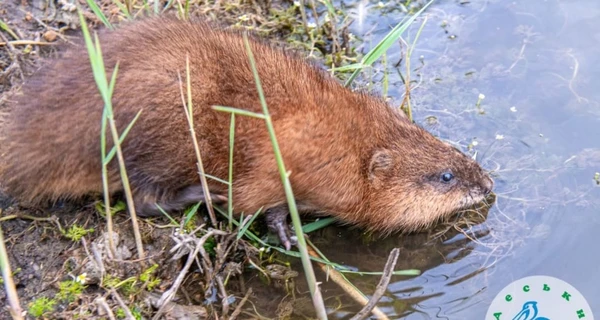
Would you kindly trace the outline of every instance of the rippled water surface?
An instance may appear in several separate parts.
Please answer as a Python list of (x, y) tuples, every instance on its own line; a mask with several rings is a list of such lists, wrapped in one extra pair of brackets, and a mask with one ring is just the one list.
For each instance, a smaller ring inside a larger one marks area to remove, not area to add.
[[(532, 275), (554, 276), (570, 283), (586, 297), (596, 316), (600, 316), (600, 257), (596, 249), (600, 239), (600, 189), (594, 180), (594, 174), (600, 170), (600, 5), (598, 0), (456, 1), (435, 1), (427, 11), (428, 20), (419, 39), (411, 61), (412, 99), (416, 121), (440, 137), (459, 143), (466, 150), (471, 146), (484, 166), (495, 174), (497, 200), (484, 223), (444, 240), (428, 241), (423, 234), (365, 243), (352, 230), (331, 228), (327, 230), (334, 245), (319, 245), (330, 259), (369, 271), (381, 271), (391, 247), (403, 248), (397, 268), (418, 268), (424, 272), (419, 277), (395, 278), (380, 305), (392, 318), (415, 319), (483, 319), (491, 301), (501, 289), (513, 280)], [(344, 6), (356, 14), (366, 13), (353, 24), (353, 32), (369, 43), (376, 44), (403, 15), (398, 5), (391, 2), (348, 3)], [(399, 44), (388, 51), (389, 94), (397, 104), (401, 103), (404, 86), (394, 66), (403, 54)], [(350, 277), (365, 292), (370, 293), (378, 281), (378, 277)], [(382, 74), (380, 66), (373, 76), (373, 89), (381, 92)], [(421, 22), (420, 18), (405, 35), (410, 44)], [(478, 109), (476, 104), (480, 94), (486, 96)], [(398, 68), (405, 76), (406, 68), (403, 61)], [(348, 311), (342, 308), (337, 314), (345, 318)], [(326, 294), (336, 289), (326, 286)]]

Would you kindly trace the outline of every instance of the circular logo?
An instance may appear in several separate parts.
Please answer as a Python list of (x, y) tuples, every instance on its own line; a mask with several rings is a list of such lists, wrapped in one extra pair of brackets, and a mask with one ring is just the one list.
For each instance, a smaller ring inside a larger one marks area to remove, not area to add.
[(573, 286), (557, 278), (546, 276), (530, 276), (515, 281), (506, 286), (494, 299), (491, 304), (486, 315), (485, 320), (593, 320), (593, 314), (585, 298)]

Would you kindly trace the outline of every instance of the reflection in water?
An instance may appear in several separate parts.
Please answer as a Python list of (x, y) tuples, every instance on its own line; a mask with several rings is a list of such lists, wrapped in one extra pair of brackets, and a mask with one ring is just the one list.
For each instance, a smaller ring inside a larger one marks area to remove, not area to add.
[[(428, 11), (428, 22), (413, 53), (412, 96), (415, 120), (432, 132), (472, 154), (495, 176), (497, 199), (485, 222), (468, 228), (463, 232), (451, 230), (436, 238), (430, 233), (363, 242), (358, 231), (330, 227), (318, 236), (326, 245), (319, 246), (331, 260), (353, 266), (365, 271), (380, 271), (391, 249), (400, 246), (401, 254), (396, 269), (419, 269), (424, 272), (418, 277), (396, 277), (379, 305), (392, 318), (421, 319), (482, 319), (493, 297), (511, 281), (530, 275), (554, 276), (570, 283), (586, 297), (592, 309), (600, 314), (600, 276), (597, 272), (600, 256), (589, 253), (591, 245), (600, 242), (599, 223), (600, 189), (594, 182), (594, 173), (600, 171), (600, 91), (596, 88), (600, 75), (600, 3), (596, 0), (558, 1), (489, 1), (437, 1)], [(366, 12), (362, 27), (356, 26), (354, 32), (363, 36), (367, 43), (376, 43), (403, 15), (392, 3), (356, 2), (352, 12)], [(391, 66), (386, 67), (390, 77), (390, 96), (397, 106), (403, 99), (404, 87), (399, 73), (405, 74), (405, 65)], [(350, 280), (366, 293), (372, 293), (379, 277), (350, 275)], [(386, 57), (393, 63), (401, 61), (401, 50), (392, 48)], [(385, 69), (381, 66), (373, 74), (373, 83), (380, 83)], [(405, 37), (411, 42), (421, 22), (419, 19)], [(352, 310), (342, 309), (337, 314), (346, 319)], [(480, 94), (486, 97), (477, 108), (476, 103)], [(326, 288), (335, 291), (335, 287), (324, 284)]]
[[(320, 248), (329, 259), (350, 267), (357, 267), (362, 271), (381, 271), (392, 248), (401, 248), (396, 270), (416, 268), (425, 274), (411, 279), (407, 277), (395, 277), (388, 288), (388, 293), (378, 305), (386, 314), (404, 316), (415, 313), (424, 313), (418, 306), (428, 306), (430, 300), (444, 295), (443, 291), (430, 289), (441, 284), (448, 286), (456, 286), (482, 272), (486, 268), (480, 264), (465, 265), (457, 270), (449, 269), (451, 274), (446, 276), (445, 271), (440, 274), (427, 272), (448, 265), (452, 265), (474, 253), (479, 239), (488, 236), (491, 231), (480, 225), (487, 217), (487, 206), (463, 212), (457, 219), (469, 225), (459, 224), (455, 221), (442, 224), (427, 233), (391, 236), (384, 239), (374, 239), (360, 234), (360, 230), (337, 227), (328, 228), (320, 231), (312, 237), (316, 246)], [(369, 276), (359, 276), (351, 274), (347, 276), (352, 283), (366, 292), (373, 292), (379, 277)], [(346, 315), (350, 316), (358, 310), (349, 303), (337, 312), (339, 316)], [(335, 285), (325, 285), (326, 290), (336, 290)]]

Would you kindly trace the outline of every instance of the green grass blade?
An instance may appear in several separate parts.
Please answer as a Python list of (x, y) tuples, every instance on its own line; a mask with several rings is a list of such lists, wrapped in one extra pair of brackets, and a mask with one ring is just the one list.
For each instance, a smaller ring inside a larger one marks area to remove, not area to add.
[(393, 28), (391, 32), (386, 35), (363, 59), (363, 63), (366, 65), (370, 65), (373, 63), (396, 42), (399, 38), (408, 28), (412, 23), (434, 0), (431, 0), (426, 4), (417, 12), (404, 21), (401, 21), (398, 25)]
[(100, 139), (101, 147), (101, 157), (103, 164), (102, 172), (103, 176), (103, 180), (107, 175), (107, 168), (106, 166), (108, 162), (105, 159), (107, 158), (106, 151), (106, 133), (108, 120), (106, 111), (104, 108), (103, 111), (101, 123), (101, 135)]
[(108, 94), (108, 85), (104, 63), (101, 49), (100, 42), (96, 33), (94, 35), (95, 59), (92, 64), (93, 73), (98, 88), (105, 104), (109, 107), (107, 108), (109, 119), (112, 118), (112, 105), (110, 101), (110, 97)]
[(119, 68), (119, 62), (117, 62), (113, 71), (111, 78), (111, 80), (108, 87), (108, 94), (111, 98), (113, 95), (113, 94), (116, 82), (117, 75)]
[(307, 249), (305, 240), (292, 188), (283, 160), (265, 98), (253, 53), (251, 49), (247, 34), (244, 33), (244, 42), (259, 97), (273, 149), (281, 178), (294, 228), (297, 238), (297, 247), (299, 250), (301, 259), (307, 282), (311, 295), (316, 314), (319, 319), (327, 319), (327, 315), (321, 293), (317, 285), (316, 279), (309, 255)]
[(417, 32), (414, 40), (413, 41), (412, 45), (409, 49), (408, 56), (412, 56), (412, 53), (415, 47), (416, 47), (416, 43), (419, 38), (424, 27), (428, 20), (426, 16), (422, 23)]
[(354, 80), (355, 80), (359, 73), (360, 73), (361, 69), (356, 69), (347, 80), (344, 85), (344, 86), (349, 87)]
[(154, 14), (157, 15), (160, 13), (159, 10), (159, 2), (160, 1), (156, 0), (154, 2)]
[(132, 17), (129, 11), (125, 5), (118, 0), (112, 0), (112, 1), (120, 10), (127, 18), (127, 19), (131, 20), (132, 18)]
[(307, 224), (302, 227), (303, 232), (308, 234), (309, 233), (323, 228), (335, 222), (335, 218), (329, 217), (327, 218), (321, 219), (317, 221), (310, 223)]
[[(129, 132), (135, 123), (138, 119), (142, 112), (142, 110), (140, 110), (136, 115), (133, 120), (132, 120), (121, 134), (119, 139), (119, 143), (122, 144), (124, 141)], [(111, 161), (114, 156), (116, 152), (116, 146), (113, 146), (108, 154), (104, 159), (104, 164), (106, 165)]]
[(157, 207), (162, 214), (170, 220), (173, 225), (177, 226), (181, 225), (172, 217), (161, 207), (157, 203)]
[(82, 23), (81, 28), (83, 35), (90, 60), (92, 63), (96, 60), (96, 56), (95, 47), (91, 39), (91, 36), (88, 28), (84, 18), (80, 10), (78, 10), (79, 17)]
[[(367, 66), (363, 65), (360, 61), (359, 63), (354, 63), (349, 65), (338, 67), (335, 68), (335, 71), (338, 72), (343, 72), (355, 70), (360, 69), (362, 69), (369, 66)], [(329, 69), (330, 72), (333, 69)]]
[(199, 202), (196, 204), (186, 213), (184, 221), (183, 226), (186, 226), (189, 222), (194, 216), (197, 212), (202, 202)]
[[(431, 0), (426, 4), (417, 12), (413, 15), (407, 18), (406, 17), (393, 28), (379, 43), (364, 56), (361, 62), (364, 66), (369, 66), (374, 63), (377, 59), (393, 45), (416, 18), (430, 5), (435, 1)], [(353, 81), (357, 77), (361, 70), (357, 68), (353, 73), (347, 81), (346, 80), (345, 86), (349, 86)]]
[[(296, 251), (288, 251), (280, 247), (273, 246), (269, 244), (264, 241), (259, 237), (249, 230), (245, 230), (244, 234), (248, 239), (257, 243), (261, 246), (269, 249), (274, 250), (286, 255), (297, 258), (301, 258), (300, 253)], [(350, 270), (344, 266), (330, 262), (324, 260), (316, 257), (310, 256), (311, 260), (322, 263), (326, 264), (338, 270)], [(222, 209), (218, 207), (215, 207), (216, 211), (226, 218), (228, 214)], [(243, 215), (240, 216), (240, 221), (233, 220), (233, 223), (237, 226), (241, 225), (243, 219)]]
[[(408, 269), (406, 270), (398, 270), (393, 272), (393, 275), (408, 276), (417, 276), (421, 274), (421, 271), (417, 269)], [(347, 270), (340, 270), (338, 271), (347, 274), (369, 275), (379, 276), (382, 275), (382, 272), (366, 272)]]
[(94, 0), (86, 0), (87, 3), (90, 8), (98, 18), (102, 21), (104, 25), (110, 29), (114, 29), (114, 28), (103, 13)]
[(229, 182), (223, 179), (216, 177), (215, 176), (204, 173), (204, 176), (207, 178), (217, 181), (226, 185), (229, 185)]
[(215, 110), (217, 111), (226, 112), (243, 116), (246, 116), (261, 119), (266, 119), (265, 115), (241, 109), (231, 107), (221, 106), (215, 106), (217, 105), (211, 107)]
[(246, 233), (249, 227), (251, 226), (254, 221), (260, 214), (261, 213), (263, 208), (261, 207), (249, 220), (246, 224), (242, 226), (242, 227), (238, 232), (237, 236), (237, 240), (241, 239)]
[[(111, 135), (117, 150), (117, 154), (119, 165), (119, 170), (123, 187), (133, 226), (134, 236), (139, 258), (143, 259), (145, 255), (143, 247), (135, 210), (135, 206), (125, 166), (125, 160), (120, 148), (119, 136), (113, 114), (109, 85), (106, 76), (100, 43), (96, 33), (94, 38), (95, 44), (91, 39), (87, 25), (80, 10), (77, 11), (81, 22), (81, 25), (92, 68), (92, 70), (96, 84), (104, 103), (104, 109), (103, 114), (107, 119), (107, 123), (110, 129)], [(105, 195), (105, 199), (106, 207), (109, 207), (107, 188), (107, 176), (103, 175), (103, 188)], [(107, 172), (103, 165), (103, 174)], [(113, 242), (111, 237), (109, 237), (109, 242)], [(109, 227), (109, 234), (113, 231)], [(114, 73), (112, 78), (117, 79)], [(111, 225), (108, 219), (106, 224)], [(110, 218), (110, 213), (106, 215)], [(110, 248), (114, 248), (113, 243)]]
[(336, 15), (334, 6), (333, 5), (330, 0), (320, 0), (320, 2), (322, 2), (327, 7), (328, 11), (328, 12), (331, 16), (335, 16)]
[(16, 40), (20, 40), (20, 39), (14, 31), (1, 19), (0, 20), (0, 29), (3, 30), (9, 34), (12, 38)]
[(234, 153), (235, 123), (235, 113), (231, 113), (230, 124), (230, 130), (229, 141), (230, 139), (229, 148), (229, 159), (228, 182), (228, 212), (229, 230), (233, 230), (232, 228), (233, 212), (233, 157)]
[(185, 2), (184, 15), (185, 13), (184, 18), (185, 20), (189, 20), (189, 12), (190, 4), (190, 0), (186, 0)]
[[(116, 251), (116, 247), (112, 238), (113, 230), (112, 217), (110, 213), (110, 200), (108, 182), (108, 167), (103, 163), (101, 171), (102, 175), (102, 179), (104, 199), (104, 204), (106, 212), (107, 227), (109, 243), (109, 251), (114, 255)], [(96, 71), (98, 67), (97, 63), (98, 57), (95, 46), (92, 41), (86, 21), (81, 12), (80, 8), (77, 9), (85, 42), (95, 80), (98, 81), (101, 79), (96, 78)], [(103, 162), (106, 157), (106, 132), (108, 125), (108, 118), (109, 112), (105, 105), (103, 109), (101, 123), (101, 159)]]
[(383, 71), (383, 84), (382, 95), (384, 99), (388, 99), (387, 98), (389, 87), (389, 76), (387, 68), (387, 53), (384, 53), (382, 57)]

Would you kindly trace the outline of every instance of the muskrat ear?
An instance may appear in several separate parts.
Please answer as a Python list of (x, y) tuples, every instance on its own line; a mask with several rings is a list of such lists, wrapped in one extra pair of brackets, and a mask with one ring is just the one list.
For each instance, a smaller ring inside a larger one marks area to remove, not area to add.
[(369, 178), (371, 181), (375, 179), (384, 175), (388, 171), (392, 168), (393, 164), (393, 159), (392, 155), (390, 151), (386, 149), (381, 149), (375, 151), (372, 156), (369, 165)]

